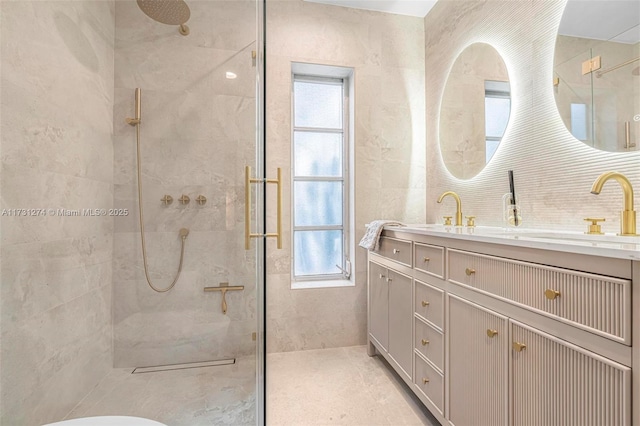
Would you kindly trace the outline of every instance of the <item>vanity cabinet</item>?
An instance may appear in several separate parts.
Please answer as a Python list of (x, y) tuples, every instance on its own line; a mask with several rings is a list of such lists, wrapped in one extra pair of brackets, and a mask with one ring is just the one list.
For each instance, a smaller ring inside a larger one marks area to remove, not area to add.
[(529, 424), (540, 425), (560, 424), (565, 425), (597, 426), (606, 425), (630, 425), (630, 403), (631, 369), (543, 332), (511, 320), (512, 349), (511, 376), (513, 403), (513, 425)]
[(508, 318), (461, 298), (448, 294), (447, 300), (449, 323), (448, 332), (449, 344), (448, 348), (449, 362), (448, 386), (449, 404), (449, 421), (456, 426), (467, 426), (482, 425), (503, 426), (508, 424), (508, 371), (509, 329)]
[(373, 262), (369, 262), (369, 334), (378, 344), (380, 349), (390, 358), (390, 362), (395, 363), (400, 368), (399, 373), (409, 380), (412, 378), (412, 348), (413, 344), (412, 329), (413, 307), (412, 295), (413, 289), (411, 277), (394, 270)]
[(377, 351), (386, 358), (424, 404), (443, 425), (559, 425), (628, 426), (640, 423), (640, 397), (631, 397), (640, 394), (640, 324), (632, 322), (631, 311), (640, 308), (640, 261), (597, 255), (555, 252), (549, 248), (516, 247), (469, 238), (461, 239), (416, 233), (384, 230), (386, 251), (369, 254), (369, 354)]

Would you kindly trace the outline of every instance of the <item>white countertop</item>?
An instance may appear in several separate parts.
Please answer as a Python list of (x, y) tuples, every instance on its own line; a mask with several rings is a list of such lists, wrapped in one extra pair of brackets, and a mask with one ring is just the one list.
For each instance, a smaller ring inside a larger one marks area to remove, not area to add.
[(385, 230), (411, 233), (432, 236), (516, 246), (591, 255), (640, 261), (640, 236), (624, 237), (613, 234), (599, 235), (587, 235), (583, 233), (533, 229), (507, 229), (500, 227), (493, 227), (479, 226), (471, 228), (439, 225), (435, 224), (412, 224), (404, 226), (385, 226)]

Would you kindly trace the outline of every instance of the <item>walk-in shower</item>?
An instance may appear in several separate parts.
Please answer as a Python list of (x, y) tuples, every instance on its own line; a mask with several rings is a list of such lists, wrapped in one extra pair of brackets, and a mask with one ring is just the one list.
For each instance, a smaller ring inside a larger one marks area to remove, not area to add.
[[(40, 425), (68, 419), (96, 416), (138, 416), (174, 426), (204, 424), (254, 425), (263, 419), (264, 239), (255, 239), (250, 250), (244, 248), (244, 168), (250, 165), (260, 177), (263, 169), (263, 1), (256, 0), (133, 0), (28, 0), (0, 3), (1, 127), (2, 170), (0, 209), (43, 208), (38, 217), (1, 217), (0, 372), (0, 425)], [(264, 214), (262, 185), (252, 185), (251, 232), (261, 233)]]

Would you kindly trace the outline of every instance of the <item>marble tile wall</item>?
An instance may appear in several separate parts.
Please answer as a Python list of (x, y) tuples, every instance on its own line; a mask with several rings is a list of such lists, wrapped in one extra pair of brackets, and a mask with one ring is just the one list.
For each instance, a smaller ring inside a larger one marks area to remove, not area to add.
[[(1, 1), (0, 6), (1, 26), (0, 125), (0, 181), (1, 271), (0, 310), (1, 351), (0, 378), (1, 388), (0, 423), (4, 425), (38, 425), (63, 418), (112, 368), (111, 298), (112, 294), (113, 218), (108, 216), (62, 216), (58, 210), (107, 209), (113, 207), (113, 155), (114, 1), (79, 2), (75, 1)], [(14, 216), (10, 209), (45, 209), (36, 216)]]
[[(477, 215), (477, 225), (502, 225), (501, 197), (509, 191), (507, 170), (514, 169), (516, 187), (522, 208), (524, 227), (584, 231), (583, 218), (591, 216), (607, 217), (602, 229), (606, 232), (619, 232), (619, 212), (622, 208), (622, 193), (617, 183), (607, 183), (599, 196), (590, 195), (591, 184), (603, 172), (615, 170), (625, 174), (631, 181), (637, 193), (640, 188), (640, 152), (615, 153), (596, 150), (574, 139), (564, 125), (555, 104), (553, 85), (553, 62), (557, 30), (566, 0), (500, 1), (474, 1), (440, 0), (425, 18), (425, 54), (429, 61), (426, 78), (427, 201), (426, 222), (439, 221), (444, 214), (452, 212), (455, 207), (451, 203), (436, 204), (437, 196), (445, 190), (454, 190), (461, 196), (464, 214)], [(513, 103), (510, 121), (501, 144), (493, 159), (479, 175), (469, 180), (457, 180), (447, 170), (441, 159), (438, 137), (439, 108), (448, 72), (460, 52), (472, 42), (485, 42), (494, 46), (504, 59), (510, 76)]]
[[(424, 29), (422, 19), (306, 2), (299, 0), (281, 1), (267, 0), (267, 95), (266, 116), (267, 174), (273, 174), (276, 167), (283, 167), (284, 191), (284, 212), (290, 212), (291, 146), (291, 62), (302, 62), (354, 68), (355, 82), (355, 238), (356, 244), (365, 232), (365, 223), (377, 219), (393, 219), (408, 222), (422, 222), (424, 218), (425, 193), (424, 50)], [(278, 250), (269, 242), (267, 250), (267, 351), (277, 352), (357, 345), (366, 343), (366, 251), (355, 247), (355, 287), (291, 290), (291, 232), (286, 230), (283, 250)], [(292, 223), (286, 214), (282, 227), (289, 231)], [(269, 208), (268, 214), (273, 228), (274, 210)]]
[[(116, 207), (129, 209), (131, 215), (115, 219), (113, 268), (114, 298), (113, 299), (115, 367), (147, 366), (219, 359), (253, 354), (256, 346), (251, 337), (256, 325), (255, 257), (253, 251), (244, 251), (244, 166), (255, 164), (255, 69), (251, 54), (255, 47), (256, 5), (250, 0), (229, 1), (188, 1), (191, 10), (190, 35), (182, 37), (176, 27), (158, 23), (143, 14), (134, 1), (116, 2), (114, 142), (114, 195)], [(178, 268), (180, 249), (179, 229), (185, 227), (189, 229), (182, 274), (174, 289), (166, 293), (156, 293), (148, 287), (144, 275), (138, 222), (135, 129), (125, 123), (125, 117), (133, 116), (134, 88), (142, 88), (141, 160), (146, 239), (150, 275), (156, 287), (165, 287), (170, 284)], [(221, 313), (221, 293), (204, 293), (203, 287), (217, 286), (222, 282), (245, 286), (245, 291), (227, 293), (228, 313)], [(177, 200), (165, 208), (160, 200), (166, 193)], [(184, 207), (177, 202), (182, 193), (193, 200)], [(202, 194), (209, 200), (201, 207), (193, 199)], [(226, 71), (237, 73), (237, 79), (226, 79)]]

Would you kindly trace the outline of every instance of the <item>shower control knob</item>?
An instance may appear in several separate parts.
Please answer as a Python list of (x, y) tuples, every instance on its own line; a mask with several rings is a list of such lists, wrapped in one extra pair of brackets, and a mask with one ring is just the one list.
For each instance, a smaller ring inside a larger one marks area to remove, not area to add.
[(202, 195), (197, 195), (199, 196), (195, 199), (197, 203), (201, 206), (207, 203), (207, 198), (206, 197)]
[(190, 197), (184, 194), (183, 193), (179, 199), (178, 199), (181, 204), (184, 205), (188, 204), (190, 201)]
[(164, 195), (162, 199), (161, 200), (165, 206), (171, 205), (173, 201), (173, 197), (169, 195)]

